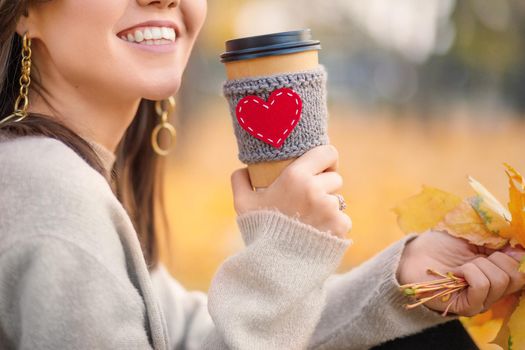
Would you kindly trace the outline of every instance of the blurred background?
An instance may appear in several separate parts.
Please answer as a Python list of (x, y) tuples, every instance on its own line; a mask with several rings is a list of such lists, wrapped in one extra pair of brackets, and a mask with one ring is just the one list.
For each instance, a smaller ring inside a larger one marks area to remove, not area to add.
[[(303, 0), (211, 0), (209, 4), (208, 19), (186, 70), (175, 119), (178, 132), (177, 147), (170, 161), (166, 184), (166, 198), (172, 231), (162, 257), (174, 275), (188, 288), (206, 291), (214, 273), (222, 261), (243, 247), (236, 225), (230, 186), (230, 173), (243, 165), (237, 159), (237, 148), (227, 104), (221, 95), (221, 85), (225, 79), (225, 71), (219, 59), (227, 39), (310, 27), (314, 37), (323, 43), (319, 58), (328, 70), (329, 135), (340, 151), (340, 170), (346, 181), (343, 191), (354, 226), (349, 235), (354, 242), (346, 255), (339, 272), (348, 271), (401, 237), (392, 208), (405, 198), (419, 192), (423, 183), (464, 196), (471, 194), (466, 177), (472, 175), (490, 189), (503, 203), (508, 203), (507, 184), (502, 163), (506, 161), (525, 173), (525, 2), (516, 0), (424, 0), (335, 0), (325, 1)], [(496, 349), (483, 343), (493, 335), (495, 326), (472, 323), (467, 326), (483, 349)]]

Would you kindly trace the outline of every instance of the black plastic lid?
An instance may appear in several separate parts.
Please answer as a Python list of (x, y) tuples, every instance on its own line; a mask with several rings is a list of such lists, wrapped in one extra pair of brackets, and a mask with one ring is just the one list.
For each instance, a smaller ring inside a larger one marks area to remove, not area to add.
[(225, 42), (226, 51), (220, 57), (222, 62), (229, 62), (267, 56), (288, 54), (293, 53), (312, 50), (321, 50), (320, 40), (312, 40), (310, 28), (301, 30), (284, 32), (255, 36), (230, 40)]

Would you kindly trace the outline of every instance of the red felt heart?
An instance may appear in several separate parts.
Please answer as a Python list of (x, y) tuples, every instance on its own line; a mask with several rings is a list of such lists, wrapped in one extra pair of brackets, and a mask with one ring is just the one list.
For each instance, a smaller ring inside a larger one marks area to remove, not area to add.
[(267, 102), (256, 96), (251, 95), (245, 97), (238, 102), (236, 109), (236, 114), (238, 122), (243, 129), (256, 138), (276, 148), (280, 148), (296, 126), (301, 118), (302, 106), (302, 101), (299, 95), (289, 88), (281, 88), (272, 92), (268, 98)]

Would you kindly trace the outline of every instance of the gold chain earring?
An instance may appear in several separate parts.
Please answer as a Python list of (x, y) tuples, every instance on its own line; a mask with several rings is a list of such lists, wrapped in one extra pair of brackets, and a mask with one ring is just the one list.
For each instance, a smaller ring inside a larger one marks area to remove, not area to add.
[(12, 114), (0, 121), (0, 126), (12, 120), (16, 122), (20, 121), (27, 117), (28, 113), (27, 111), (29, 105), (28, 94), (31, 81), (30, 75), (31, 69), (31, 39), (26, 31), (23, 36), (22, 41), (22, 47), (21, 54), (22, 58), (21, 69), (21, 75), (19, 80), (20, 88), (19, 95), (16, 100), (14, 106), (14, 111)]
[[(168, 116), (174, 111), (175, 107), (175, 98), (172, 96), (167, 99), (160, 101), (156, 101), (155, 105), (155, 109), (157, 116), (161, 118), (160, 123), (156, 125), (152, 132), (151, 137), (151, 143), (154, 150), (158, 155), (165, 156), (169, 154), (172, 150), (175, 143), (176, 131), (173, 125), (168, 122)], [(167, 131), (170, 137), (169, 147), (163, 149), (159, 144), (158, 136), (161, 130), (165, 129)]]

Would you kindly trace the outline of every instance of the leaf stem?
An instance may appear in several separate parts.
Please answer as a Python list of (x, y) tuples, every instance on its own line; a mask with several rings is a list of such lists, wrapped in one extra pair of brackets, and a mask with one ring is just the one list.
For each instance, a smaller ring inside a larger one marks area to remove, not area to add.
[[(424, 282), (407, 284), (400, 286), (400, 290), (402, 290), (405, 295), (414, 297), (418, 300), (414, 303), (405, 305), (405, 309), (412, 309), (416, 307), (429, 302), (437, 298), (441, 298), (442, 303), (449, 301), (441, 316), (446, 316), (450, 308), (460, 294), (461, 291), (468, 287), (468, 284), (464, 278), (455, 275), (451, 272), (444, 274), (429, 268), (427, 273), (444, 278)], [(452, 295), (457, 292), (458, 293), (451, 298)], [(428, 293), (435, 293), (429, 296)]]

